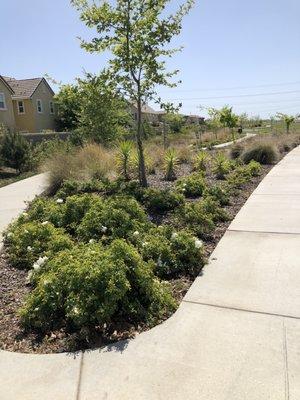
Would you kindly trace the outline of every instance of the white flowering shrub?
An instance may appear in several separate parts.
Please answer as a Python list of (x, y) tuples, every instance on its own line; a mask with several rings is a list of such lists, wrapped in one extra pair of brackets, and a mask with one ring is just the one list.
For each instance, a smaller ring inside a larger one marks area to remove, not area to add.
[(193, 173), (191, 174), (187, 177), (180, 179), (177, 184), (178, 189), (183, 193), (185, 197), (190, 198), (203, 196), (202, 195), (206, 187), (206, 183), (202, 172), (198, 173), (197, 171), (197, 173)]
[(139, 203), (134, 198), (128, 197), (118, 196), (113, 198), (109, 198), (100, 202), (96, 202), (85, 215), (77, 230), (78, 237), (82, 240), (87, 242), (91, 239), (101, 240), (107, 242), (117, 238), (124, 238), (129, 239), (133, 236), (134, 232), (144, 231), (149, 229), (150, 224), (147, 215)]
[(66, 323), (77, 328), (101, 326), (120, 319), (135, 323), (143, 321), (155, 321), (174, 310), (175, 304), (168, 285), (159, 281), (154, 275), (152, 264), (144, 261), (134, 247), (123, 240), (116, 240), (105, 248), (98, 244), (74, 246), (72, 249), (61, 252), (47, 262), (47, 271), (40, 276), (35, 287), (27, 299), (26, 303), (20, 312), (23, 324), (28, 327), (35, 327), (43, 330)]
[(70, 249), (74, 244), (70, 236), (66, 234), (62, 228), (56, 228), (50, 223), (43, 223), (36, 221), (32, 222), (28, 222), (21, 225), (18, 224), (12, 227), (6, 234), (5, 241), (7, 248), (7, 253), (11, 264), (19, 268), (26, 269), (30, 269), (39, 258), (45, 256), (49, 257), (64, 249)]
[(203, 250), (203, 242), (188, 232), (180, 229), (178, 232), (173, 231), (171, 227), (165, 226), (151, 229), (148, 234), (144, 235), (138, 244), (142, 257), (147, 261), (152, 260), (155, 264), (155, 272), (159, 277), (164, 279), (177, 278), (184, 275), (195, 276), (199, 273), (205, 264), (205, 260)]

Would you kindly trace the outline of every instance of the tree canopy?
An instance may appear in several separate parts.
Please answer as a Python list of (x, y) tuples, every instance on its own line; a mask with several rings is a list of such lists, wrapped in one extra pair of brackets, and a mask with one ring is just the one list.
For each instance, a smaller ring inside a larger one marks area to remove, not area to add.
[(156, 89), (159, 85), (174, 87), (178, 82), (171, 81), (178, 71), (167, 71), (165, 57), (171, 57), (178, 49), (169, 47), (172, 38), (181, 32), (183, 16), (188, 13), (193, 4), (193, 0), (188, 0), (173, 14), (167, 14), (167, 8), (171, 0), (118, 0), (111, 2), (106, 0), (97, 3), (86, 0), (72, 0), (72, 4), (78, 9), (82, 21), (90, 28), (96, 28), (97, 35), (88, 41), (81, 39), (81, 46), (89, 52), (96, 52), (100, 53), (109, 51), (110, 56), (109, 61), (107, 85), (114, 86), (123, 94), (137, 104), (137, 117), (136, 136), (139, 158), (139, 179), (142, 186), (147, 186), (147, 182), (142, 141), (142, 128), (141, 111), (142, 105), (151, 99), (161, 100), (157, 97)]

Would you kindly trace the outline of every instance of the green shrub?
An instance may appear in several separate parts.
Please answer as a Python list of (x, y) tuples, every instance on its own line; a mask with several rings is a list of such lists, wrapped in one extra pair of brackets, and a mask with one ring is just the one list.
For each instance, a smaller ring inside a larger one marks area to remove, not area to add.
[(225, 176), (229, 173), (231, 169), (231, 165), (229, 161), (223, 153), (218, 153), (220, 154), (217, 154), (213, 161), (213, 173), (216, 175), (217, 179), (225, 179)]
[(245, 163), (249, 163), (252, 160), (259, 162), (261, 164), (270, 164), (274, 163), (277, 159), (277, 152), (275, 148), (272, 144), (269, 144), (257, 143), (243, 153), (242, 158)]
[(76, 195), (68, 197), (65, 202), (63, 218), (63, 225), (69, 232), (74, 233), (88, 211), (93, 207), (98, 204), (102, 205), (102, 200), (99, 196), (90, 194), (84, 194), (82, 195)]
[(251, 160), (247, 166), (248, 169), (252, 177), (253, 176), (259, 176), (261, 172), (261, 165), (260, 163), (253, 160)]
[(184, 196), (189, 198), (202, 196), (203, 192), (204, 191), (206, 187), (206, 183), (202, 173), (193, 173), (187, 177), (183, 178), (178, 181), (177, 186), (181, 191), (184, 195)]
[(65, 210), (65, 205), (61, 199), (56, 200), (51, 198), (38, 197), (31, 203), (28, 212), (24, 213), (20, 216), (18, 221), (21, 223), (31, 221), (36, 221), (43, 222), (48, 221), (52, 223), (56, 227), (63, 227), (63, 221)]
[(0, 156), (5, 166), (10, 167), (16, 169), (19, 173), (30, 170), (31, 166), (31, 147), (28, 141), (18, 133), (11, 133), (7, 132), (1, 141), (0, 146)]
[(203, 193), (204, 197), (206, 197), (208, 196), (216, 200), (220, 203), (221, 206), (224, 206), (229, 204), (229, 192), (227, 187), (216, 184), (217, 185), (208, 186)]
[(29, 222), (22, 225), (17, 225), (10, 230), (6, 235), (6, 241), (8, 257), (12, 265), (23, 269), (27, 269), (31, 268), (38, 258), (45, 256), (49, 257), (62, 250), (71, 248), (74, 244), (70, 237), (60, 228), (55, 228), (51, 223), (47, 221), (43, 223), (37, 222)]
[(47, 263), (47, 271), (41, 275), (36, 286), (30, 294), (21, 312), (22, 323), (27, 327), (33, 327), (45, 329), (65, 323), (77, 328), (102, 326), (113, 321), (124, 320), (135, 323), (146, 320), (157, 321), (162, 316), (174, 309), (175, 303), (166, 284), (159, 282), (152, 272), (153, 265), (144, 261), (133, 247), (121, 240), (117, 240), (104, 250), (100, 245), (81, 245), (60, 253)]
[(162, 190), (150, 188), (145, 190), (143, 198), (143, 202), (150, 211), (154, 211), (160, 213), (171, 211), (180, 206), (184, 203), (184, 199), (183, 195), (171, 190)]
[(201, 205), (205, 213), (210, 216), (210, 217), (215, 223), (219, 222), (223, 222), (229, 220), (229, 217), (226, 211), (220, 207), (220, 203), (216, 200), (209, 196), (207, 197), (206, 197), (201, 201)]
[(118, 191), (121, 195), (125, 195), (134, 197), (137, 200), (141, 202), (143, 199), (144, 193), (144, 189), (139, 183), (139, 181), (135, 180), (131, 180), (133, 181), (126, 182), (120, 181), (120, 185)]
[(63, 182), (61, 187), (57, 193), (56, 192), (56, 197), (59, 198), (65, 199), (69, 196), (78, 194), (87, 193), (102, 193), (106, 191), (106, 183), (101, 180), (95, 179), (90, 179), (92, 180), (85, 181), (71, 180), (67, 180)]
[(135, 199), (128, 197), (117, 196), (94, 204), (85, 215), (80, 225), (78, 226), (77, 233), (80, 239), (87, 241), (91, 239), (102, 240), (106, 241), (118, 238), (129, 238), (133, 236), (134, 232), (139, 232), (144, 229), (147, 229), (148, 219), (146, 214), (140, 205)]
[(139, 242), (138, 246), (144, 260), (148, 261), (152, 260), (155, 264), (155, 274), (164, 279), (177, 278), (183, 275), (187, 275), (194, 276), (198, 274), (204, 265), (205, 261), (203, 254), (203, 243), (198, 239), (194, 237), (188, 232), (182, 230), (175, 233), (171, 227), (162, 226), (151, 229), (148, 234), (144, 235)]
[(238, 167), (233, 171), (229, 174), (227, 175), (226, 179), (229, 186), (231, 190), (240, 189), (247, 183), (251, 180), (252, 176), (252, 172), (250, 167), (249, 169), (248, 166), (244, 165)]
[(206, 239), (212, 232), (214, 230), (215, 226), (212, 215), (209, 214), (204, 210), (202, 201), (200, 201), (193, 203), (186, 203), (182, 210), (180, 212), (178, 216), (179, 221), (185, 225), (190, 230), (199, 237)]

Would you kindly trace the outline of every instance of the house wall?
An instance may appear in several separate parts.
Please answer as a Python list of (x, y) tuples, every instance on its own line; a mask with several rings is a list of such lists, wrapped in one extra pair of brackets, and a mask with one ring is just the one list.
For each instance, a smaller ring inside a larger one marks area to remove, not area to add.
[(19, 114), (18, 109), (18, 100), (13, 100), (13, 104), (15, 119), (15, 128), (17, 132), (35, 132), (36, 130), (34, 111), (32, 105), (32, 103), (30, 99), (25, 99), (21, 100), (23, 101), (25, 112), (24, 114)]
[(0, 108), (0, 124), (2, 124), (8, 128), (9, 129), (13, 131), (15, 127), (15, 119), (13, 109), (13, 105), (11, 97), (11, 93), (10, 91), (4, 83), (0, 80), (0, 93), (4, 93), (6, 106), (6, 110), (1, 110)]
[[(32, 106), (34, 111), (35, 123), (35, 132), (40, 132), (44, 130), (55, 130), (55, 114), (50, 114), (50, 101), (53, 101), (53, 94), (43, 80), (34, 93), (31, 100), (32, 102)], [(42, 102), (42, 106), (43, 110), (42, 113), (38, 113), (37, 108), (37, 101), (39, 98)]]

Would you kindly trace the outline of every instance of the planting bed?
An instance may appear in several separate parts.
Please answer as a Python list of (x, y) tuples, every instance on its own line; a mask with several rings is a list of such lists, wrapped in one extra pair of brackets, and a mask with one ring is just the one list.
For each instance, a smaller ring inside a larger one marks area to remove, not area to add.
[(236, 214), (259, 183), (273, 166), (250, 162), (247, 166), (238, 161), (231, 161), (222, 155), (214, 154), (204, 161), (205, 169), (195, 171), (191, 164), (181, 163), (176, 170), (177, 181), (165, 182), (163, 171), (157, 170), (155, 174), (149, 176), (149, 189), (141, 191), (135, 183), (94, 181), (87, 184), (68, 182), (53, 196), (35, 201), (28, 210), (6, 233), (5, 246), (0, 259), (0, 347), (12, 351), (44, 353), (70, 351), (98, 347), (118, 340), (131, 338), (168, 318), (173, 313)]

